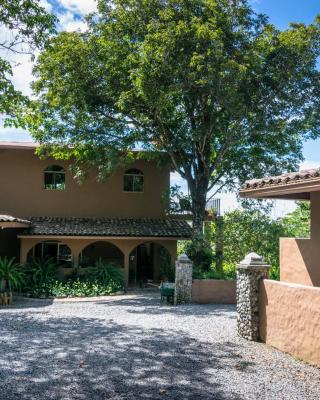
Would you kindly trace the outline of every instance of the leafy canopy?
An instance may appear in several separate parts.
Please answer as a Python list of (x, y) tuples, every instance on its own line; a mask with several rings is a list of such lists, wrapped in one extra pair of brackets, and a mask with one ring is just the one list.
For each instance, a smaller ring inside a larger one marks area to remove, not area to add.
[(0, 48), (0, 113), (5, 113), (9, 115), (17, 115), (17, 109), (27, 102), (27, 98), (20, 92), (15, 90), (11, 80), (12, 72), (12, 65), (8, 59), (10, 54), (29, 54), (32, 58), (36, 49), (41, 47), (50, 34), (55, 33), (54, 26), (56, 21), (55, 17), (47, 13), (41, 5), (39, 0), (4, 0), (0, 2), (0, 27), (1, 31)]
[(319, 136), (319, 118), (320, 80), (316, 62), (319, 55), (320, 19), (309, 25), (294, 23), (282, 32), (269, 23), (266, 16), (255, 14), (246, 0), (100, 0), (98, 4), (98, 13), (88, 18), (89, 28), (86, 33), (61, 33), (55, 37), (40, 56), (34, 71), (36, 79), (33, 86), (37, 101), (28, 120), (34, 137), (44, 145), (41, 151), (63, 158), (76, 157), (76, 171), (80, 176), (83, 164), (97, 165), (101, 176), (108, 175), (115, 166), (132, 158), (131, 151), (137, 144), (145, 149), (167, 152), (175, 169), (187, 180), (191, 196), (193, 213), (199, 221), (203, 218), (207, 192), (212, 188), (231, 187), (246, 179), (293, 168), (302, 158), (301, 146), (302, 138)]

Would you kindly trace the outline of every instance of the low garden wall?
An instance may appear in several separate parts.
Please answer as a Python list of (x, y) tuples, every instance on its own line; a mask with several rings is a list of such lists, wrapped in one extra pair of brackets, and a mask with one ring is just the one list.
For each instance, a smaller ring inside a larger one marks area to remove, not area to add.
[(259, 290), (259, 331), (261, 340), (266, 343), (307, 362), (320, 366), (320, 288), (310, 287), (292, 283), (280, 282), (269, 280), (261, 280)]
[(213, 303), (220, 304), (236, 304), (236, 280), (217, 280), (211, 279), (197, 280), (197, 279), (193, 281), (192, 288), (192, 300), (194, 303), (207, 304)]

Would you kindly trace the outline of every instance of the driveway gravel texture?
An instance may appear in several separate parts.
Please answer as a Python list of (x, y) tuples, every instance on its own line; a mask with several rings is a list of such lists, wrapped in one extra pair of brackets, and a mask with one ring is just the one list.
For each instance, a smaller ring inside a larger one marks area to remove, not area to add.
[(25, 400), (112, 399), (116, 400), (133, 399), (269, 399), (316, 399), (320, 399), (320, 370), (296, 360), (288, 355), (260, 343), (247, 342), (237, 336), (235, 307), (228, 305), (184, 305), (176, 307), (160, 304), (158, 293), (147, 292), (93, 300), (54, 300), (16, 299), (15, 305), (0, 308), (0, 400)]

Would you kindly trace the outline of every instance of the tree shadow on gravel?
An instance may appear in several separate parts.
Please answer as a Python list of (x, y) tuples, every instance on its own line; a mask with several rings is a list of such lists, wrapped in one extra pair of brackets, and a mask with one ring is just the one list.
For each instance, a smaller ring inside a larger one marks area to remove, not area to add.
[(239, 346), (229, 342), (221, 342), (217, 344), (201, 342), (181, 332), (167, 331), (163, 329), (146, 329), (118, 324), (112, 321), (89, 318), (48, 318), (45, 314), (38, 320), (38, 313), (21, 315), (16, 312), (7, 312), (1, 323), (0, 352), (0, 388), (1, 398), (9, 400), (84, 399), (96, 400), (104, 399), (127, 400), (147, 399), (154, 400), (161, 399), (178, 400), (182, 399), (229, 400), (242, 398), (231, 390), (226, 391), (214, 378), (218, 370), (225, 370), (226, 380), (229, 372), (239, 371), (254, 372), (254, 363), (247, 362), (239, 354)]
[(3, 311), (15, 309), (20, 309), (39, 308), (47, 307), (53, 304), (53, 299), (45, 298), (46, 299), (34, 298), (30, 298), (22, 296), (13, 296), (13, 303), (7, 306), (0, 306), (0, 311)]

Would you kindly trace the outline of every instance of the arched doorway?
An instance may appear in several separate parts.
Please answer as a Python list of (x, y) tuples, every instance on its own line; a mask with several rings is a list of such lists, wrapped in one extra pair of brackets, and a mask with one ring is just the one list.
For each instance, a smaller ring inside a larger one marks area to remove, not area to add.
[(58, 241), (42, 241), (44, 242), (37, 243), (34, 247), (29, 250), (27, 257), (27, 261), (30, 261), (35, 258), (38, 259), (52, 259), (56, 261), (59, 265), (67, 267), (72, 267), (72, 252), (68, 245), (62, 243)]
[(161, 278), (162, 270), (169, 265), (171, 265), (171, 258), (170, 254), (167, 249), (163, 246), (159, 244), (151, 242), (139, 244), (130, 254), (129, 259), (129, 285), (135, 285), (141, 282), (153, 281), (154, 282), (159, 282)]
[(124, 256), (122, 252), (118, 247), (111, 243), (104, 241), (97, 241), (90, 244), (81, 251), (79, 259), (79, 266), (84, 267), (93, 266), (100, 258), (104, 262), (108, 263), (112, 263), (124, 268)]

